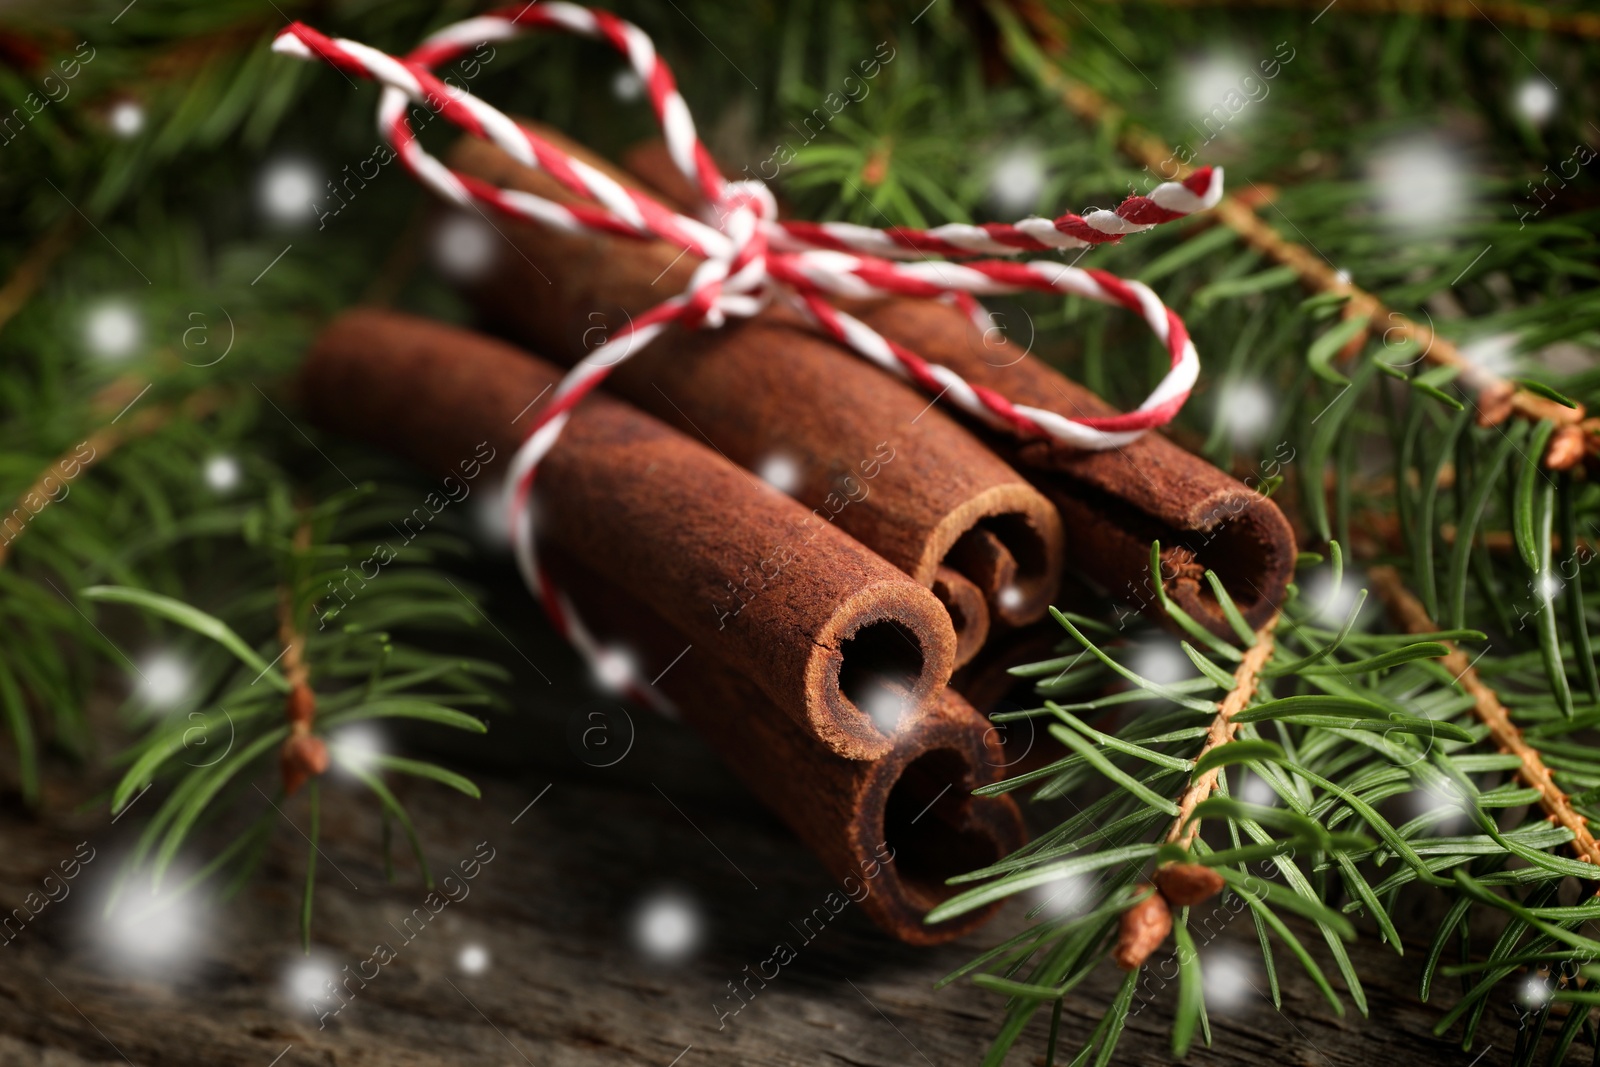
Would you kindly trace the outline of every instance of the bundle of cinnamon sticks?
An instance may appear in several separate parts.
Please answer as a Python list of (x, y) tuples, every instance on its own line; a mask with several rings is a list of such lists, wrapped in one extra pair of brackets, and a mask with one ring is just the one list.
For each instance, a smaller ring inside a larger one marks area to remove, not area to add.
[[(1059, 594), (1068, 564), (1114, 595), (1141, 599), (1152, 539), (1162, 540), (1165, 592), (1219, 634), (1229, 625), (1202, 574), (1212, 568), (1253, 623), (1271, 612), (1283, 592), (1296, 551), (1288, 524), (1270, 501), (1154, 434), (1116, 453), (1077, 453), (1041, 442), (1006, 441), (959, 422), (927, 397), (875, 369), (776, 309), (715, 331), (667, 333), (610, 374), (607, 395), (584, 400), (540, 470), (534, 492), (535, 528), (545, 563), (592, 633), (629, 653), (660, 688), (690, 724), (839, 878), (893, 855), (862, 908), (892, 936), (923, 944), (960, 936), (988, 917), (984, 911), (930, 927), (922, 917), (950, 893), (945, 878), (997, 860), (1025, 839), (1019, 811), (1009, 797), (973, 797), (1012, 763), (983, 713), (951, 685), (952, 676), (986, 706), (997, 700), (1008, 656), (1038, 654), (1036, 624)], [(561, 372), (595, 346), (595, 314), (639, 314), (683, 288), (694, 259), (666, 245), (498, 222), (513, 248), (468, 292), (485, 319), (517, 344), (384, 310), (353, 310), (326, 329), (309, 354), (302, 386), (311, 417), (326, 428), (389, 448), (432, 470), (447, 470), (487, 442), (508, 458)], [(859, 310), (878, 331), (1015, 399), (1073, 414), (1105, 412), (1105, 403), (1031, 357), (1002, 367), (972, 343), (962, 314), (931, 302), (897, 301)], [(555, 181), (472, 139), (455, 150), (455, 168), (501, 186), (569, 201)], [(645, 174), (615, 177), (674, 197), (647, 150), (629, 157)]]

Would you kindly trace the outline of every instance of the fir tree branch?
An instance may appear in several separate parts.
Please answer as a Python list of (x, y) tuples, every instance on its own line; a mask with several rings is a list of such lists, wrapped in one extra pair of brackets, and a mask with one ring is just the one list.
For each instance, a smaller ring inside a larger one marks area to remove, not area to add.
[[(1451, 640), (1443, 642), (1450, 650), (1441, 662), (1455, 677), (1458, 685), (1474, 699), (1473, 713), (1487, 727), (1499, 750), (1520, 759), (1519, 778), (1540, 793), (1540, 805), (1552, 821), (1572, 832), (1571, 845), (1579, 860), (1600, 866), (1600, 848), (1585, 819), (1574, 808), (1567, 794), (1558, 786), (1538, 751), (1526, 742), (1496, 692), (1482, 680), (1471, 660)], [(1421, 603), (1404, 585), (1396, 569), (1380, 565), (1369, 570), (1369, 584), (1396, 624), (1410, 633), (1433, 633), (1440, 629)]]
[[(277, 590), (277, 625), (279, 642), (283, 646), (282, 669), (290, 688), (285, 702), (285, 713), (290, 731), (280, 750), (280, 764), (286, 794), (292, 794), (309, 779), (321, 775), (328, 767), (329, 755), (324, 741), (312, 733), (315, 716), (316, 701), (305, 656), (305, 639), (298, 624), (296, 593), (288, 580), (280, 583)], [(309, 515), (303, 512), (294, 532), (291, 545), (292, 560), (298, 560), (311, 548), (313, 532)], [(309, 897), (311, 885), (308, 874), (306, 910), (309, 916)]]
[(76, 230), (75, 217), (70, 215), (63, 218), (29, 249), (0, 290), (0, 330), (27, 303), (42, 281), (49, 268), (70, 244)]
[[(1275, 632), (1280, 616), (1275, 614), (1256, 632), (1254, 645), (1246, 650), (1233, 676), (1233, 686), (1217, 705), (1217, 713), (1212, 722), (1204, 744), (1196, 758), (1197, 763), (1213, 750), (1233, 741), (1238, 727), (1234, 717), (1247, 706), (1257, 690), (1261, 671), (1271, 657), (1275, 648)], [(1179, 810), (1166, 837), (1166, 841), (1188, 849), (1199, 831), (1199, 820), (1189, 820), (1196, 806), (1210, 797), (1222, 768), (1215, 767), (1192, 779), (1179, 801)]]
[[(1488, 22), (1492, 24), (1534, 29), (1579, 37), (1600, 38), (1600, 14), (1585, 12), (1554, 12), (1536, 4), (1477, 2), (1473, 0), (1341, 0), (1340, 10), (1347, 14), (1382, 15), (1398, 16), (1407, 15)], [(1125, 5), (1141, 2), (1152, 2), (1159, 6), (1195, 8), (1240, 6), (1283, 9), (1313, 12), (1323, 7), (1322, 0), (1312, 3), (1301, 0), (1117, 0)]]
[[(1386, 322), (1386, 335), (1396, 335), (1416, 345), (1422, 360), (1436, 367), (1454, 367), (1462, 370), (1462, 383), (1476, 391), (1480, 424), (1493, 426), (1513, 414), (1535, 423), (1548, 419), (1559, 428), (1545, 463), (1553, 459), (1570, 467), (1583, 457), (1582, 439), (1596, 430), (1584, 424), (1584, 407), (1569, 407), (1500, 378), (1467, 359), (1452, 342), (1400, 312), (1394, 311), (1372, 294), (1359, 287), (1310, 248), (1286, 239), (1257, 215), (1255, 207), (1236, 196), (1224, 196), (1212, 214), (1253, 249), (1292, 271), (1303, 286), (1315, 294), (1335, 294), (1346, 297), (1345, 317), (1365, 316), (1369, 322)], [(1046, 90), (1059, 96), (1069, 110), (1091, 125), (1118, 128), (1117, 144), (1123, 153), (1163, 180), (1180, 177), (1193, 169), (1179, 162), (1177, 153), (1160, 138), (1139, 126), (1120, 108), (1090, 86), (1068, 75), (1042, 52), (1012, 12), (997, 0), (987, 6), (1001, 29), (1003, 46), (1012, 63)]]
[[(25, 509), (24, 501), (31, 497), (49, 496), (49, 491), (45, 483), (50, 479), (60, 477), (58, 473), (69, 462), (77, 466), (78, 476), (103, 460), (128, 441), (157, 432), (180, 413), (192, 418), (201, 418), (220, 407), (221, 394), (217, 389), (205, 388), (192, 393), (177, 404), (152, 405), (129, 417), (125, 425), (117, 426), (120, 415), (45, 466), (28, 488), (17, 497), (16, 508)], [(98, 410), (116, 410), (115, 405), (127, 394), (129, 381), (120, 379), (103, 388), (91, 402), (91, 408)], [(24, 526), (9, 540), (0, 544), (0, 566), (4, 566), (16, 541), (22, 537), (28, 527)], [(88, 457), (82, 454), (87, 447)]]

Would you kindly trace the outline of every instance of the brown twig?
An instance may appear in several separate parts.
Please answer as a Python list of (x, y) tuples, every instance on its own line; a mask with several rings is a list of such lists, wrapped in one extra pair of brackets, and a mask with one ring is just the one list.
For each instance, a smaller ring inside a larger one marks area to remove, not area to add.
[[(1580, 860), (1600, 866), (1600, 847), (1589, 828), (1587, 820), (1575, 810), (1535, 748), (1528, 744), (1494, 690), (1482, 681), (1468, 657), (1452, 642), (1443, 642), (1451, 649), (1441, 662), (1452, 672), (1461, 688), (1474, 698), (1474, 714), (1486, 725), (1499, 750), (1519, 758), (1518, 778), (1540, 792), (1540, 806), (1551, 820), (1573, 832), (1572, 848)], [(1395, 624), (1411, 633), (1430, 633), (1440, 629), (1419, 600), (1407, 589), (1394, 567), (1380, 566), (1369, 569), (1368, 578), (1373, 592), (1385, 606)]]
[[(1119, 935), (1111, 956), (1124, 970), (1135, 970), (1162, 944), (1172, 928), (1171, 909), (1196, 904), (1220, 892), (1225, 882), (1212, 868), (1190, 862), (1168, 862), (1157, 868), (1152, 877), (1155, 891), (1124, 912), (1119, 921)], [(1246, 650), (1233, 676), (1234, 685), (1220, 702), (1197, 760), (1234, 739), (1238, 725), (1234, 717), (1248, 705), (1259, 685), (1260, 673), (1275, 649), (1275, 628), (1280, 617), (1275, 614), (1256, 632), (1254, 644)], [(1193, 778), (1179, 800), (1178, 811), (1165, 840), (1188, 850), (1199, 832), (1199, 820), (1190, 821), (1195, 808), (1214, 793), (1221, 769), (1213, 768)]]
[(68, 216), (51, 228), (29, 249), (0, 290), (0, 330), (24, 306), (36, 290), (50, 266), (70, 244), (76, 229), (76, 218)]
[[(51, 494), (46, 483), (52, 478), (65, 482), (74, 480), (129, 440), (155, 432), (180, 413), (199, 419), (217, 408), (221, 395), (218, 390), (208, 388), (195, 391), (178, 404), (154, 404), (127, 417), (125, 421), (119, 416), (47, 465), (28, 488), (18, 496), (13, 512), (19, 508), (32, 515), (38, 513), (26, 503), (30, 498), (49, 498)], [(120, 379), (103, 388), (90, 403), (94, 411), (115, 411), (129, 391), (130, 379)], [(27, 530), (24, 524), (10, 539), (0, 544), (0, 566), (4, 565), (16, 540)], [(0, 523), (7, 521), (10, 513), (0, 514)]]
[[(1370, 323), (1384, 323), (1385, 336), (1410, 340), (1422, 350), (1421, 359), (1436, 366), (1459, 367), (1463, 383), (1476, 392), (1480, 423), (1494, 425), (1513, 413), (1534, 422), (1547, 418), (1562, 428), (1583, 423), (1585, 412), (1581, 406), (1572, 409), (1501, 379), (1468, 360), (1452, 342), (1390, 307), (1355, 284), (1313, 250), (1285, 239), (1257, 215), (1255, 206), (1236, 196), (1226, 196), (1213, 210), (1213, 216), (1238, 234), (1247, 245), (1277, 263), (1292, 268), (1302, 285), (1314, 293), (1345, 295), (1347, 316), (1365, 315)], [(1066, 106), (1088, 124), (1119, 127), (1118, 145), (1125, 154), (1165, 180), (1180, 177), (1193, 169), (1177, 162), (1176, 154), (1162, 139), (1133, 123), (1125, 112), (1092, 88), (1065, 74), (1057, 64), (1012, 54), (1012, 59), (1019, 67), (1033, 72), (1045, 89), (1058, 93)], [(1024, 18), (1038, 19), (1030, 7), (1020, 11)]]
[[(298, 626), (293, 591), (287, 583), (278, 586), (278, 638), (284, 650), (281, 657), (283, 673), (290, 687), (285, 704), (285, 714), (291, 730), (280, 751), (280, 766), (286, 794), (293, 794), (308, 778), (325, 773), (329, 760), (325, 742), (312, 733), (316, 704), (309, 678), (309, 668), (304, 658), (304, 637)], [(310, 549), (312, 530), (307, 518), (299, 524), (293, 538), (294, 553), (298, 556)]]
[[(1600, 14), (1581, 12), (1554, 12), (1542, 7), (1526, 4), (1470, 0), (1342, 0), (1338, 8), (1345, 13), (1381, 15), (1419, 15), (1429, 17), (1486, 21), (1492, 24), (1529, 28), (1582, 37), (1600, 37)], [(1321, 0), (1311, 3), (1306, 0), (1152, 0), (1157, 6), (1182, 7), (1206, 7), (1241, 6), (1313, 11), (1323, 7)], [(1151, 0), (1120, 0), (1124, 3), (1147, 2)]]
[[(1233, 718), (1249, 704), (1259, 686), (1259, 675), (1275, 648), (1274, 632), (1280, 616), (1275, 615), (1257, 631), (1255, 644), (1246, 650), (1234, 674), (1234, 686), (1218, 704), (1218, 709), (1198, 758), (1234, 739), (1238, 725)], [(1199, 830), (1199, 820), (1189, 822), (1195, 807), (1213, 794), (1221, 768), (1213, 768), (1193, 779), (1179, 801), (1179, 811), (1166, 837), (1167, 842), (1189, 849)]]

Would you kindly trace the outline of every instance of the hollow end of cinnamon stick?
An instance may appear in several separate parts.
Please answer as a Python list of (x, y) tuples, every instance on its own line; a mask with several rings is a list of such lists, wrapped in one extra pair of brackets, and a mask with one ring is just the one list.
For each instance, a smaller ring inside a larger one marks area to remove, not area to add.
[(984, 592), (962, 573), (942, 564), (936, 571), (931, 590), (945, 608), (956, 634), (954, 665), (958, 670), (973, 659), (983, 647), (988, 638), (990, 630), (990, 616)]
[(1293, 572), (1297, 549), (1292, 530), (1277, 505), (1239, 484), (1237, 490), (1226, 487), (1198, 502), (1178, 524), (1165, 523), (1092, 486), (1042, 475), (1038, 482), (1074, 533), (1075, 556), (1091, 563), (1082, 573), (1110, 596), (1134, 605), (1160, 621), (1163, 617), (1150, 566), (1151, 542), (1160, 542), (1160, 582), (1168, 598), (1217, 636), (1231, 640), (1236, 636), (1205, 573), (1214, 571), (1251, 628), (1262, 626), (1281, 602)]
[[(953, 669), (955, 635), (945, 609), (929, 590), (790, 498), (764, 485), (710, 449), (616, 399), (594, 395), (578, 406), (557, 445), (541, 466), (533, 500), (540, 547), (561, 546), (650, 605), (699, 649), (742, 672), (803, 729), (846, 759), (872, 759), (889, 752), (895, 736), (935, 704)], [(302, 372), (303, 394), (311, 419), (324, 428), (388, 448), (437, 473), (457, 475), (467, 462), (501, 477), (561, 371), (510, 346), (461, 329), (389, 311), (364, 308), (341, 316), (316, 340)]]
[[(1229, 639), (1233, 632), (1204, 574), (1213, 571), (1252, 627), (1263, 625), (1284, 598), (1298, 551), (1290, 524), (1272, 500), (1153, 431), (1120, 448), (1093, 452), (1042, 439), (1021, 440), (991, 433), (985, 439), (1056, 504), (1070, 535), (1073, 565), (1113, 597), (1141, 605), (1155, 617), (1162, 616), (1149, 573), (1149, 545), (1159, 539), (1163, 548), (1162, 583), (1169, 597), (1210, 631)], [(981, 334), (960, 310), (937, 302), (895, 299), (858, 307), (858, 316), (888, 338), (1018, 402), (1076, 417), (1104, 417), (1116, 413), (1108, 403), (1029, 353), (1011, 352), (1009, 341)]]
[[(746, 679), (713, 658), (688, 655), (662, 680), (680, 715), (770, 809), (785, 821), (853, 898), (861, 886), (860, 906), (874, 923), (899, 940), (916, 945), (939, 944), (962, 936), (989, 920), (999, 904), (932, 926), (923, 922), (928, 912), (959, 890), (945, 883), (950, 877), (994, 863), (1026, 842), (1020, 809), (1010, 797), (973, 797), (973, 790), (1005, 774), (1005, 753), (986, 720), (951, 689), (941, 692), (927, 714), (898, 732), (889, 751), (872, 761), (843, 760), (800, 730)], [(647, 606), (557, 548), (549, 560), (597, 633), (626, 641), (652, 667), (663, 666), (682, 650), (681, 638)]]

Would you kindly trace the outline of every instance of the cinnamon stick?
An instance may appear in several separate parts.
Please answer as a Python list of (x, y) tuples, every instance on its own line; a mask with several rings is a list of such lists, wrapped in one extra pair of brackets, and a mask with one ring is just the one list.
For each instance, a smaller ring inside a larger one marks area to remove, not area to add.
[[(1059, 508), (1071, 538), (1073, 560), (1108, 593), (1157, 614), (1159, 601), (1149, 583), (1150, 542), (1162, 543), (1162, 582), (1169, 597), (1218, 636), (1232, 640), (1232, 631), (1203, 572), (1214, 570), (1252, 628), (1269, 619), (1284, 596), (1297, 552), (1293, 532), (1278, 507), (1266, 497), (1154, 432), (1129, 445), (1103, 452), (1078, 450), (1047, 440), (1020, 442), (1006, 435), (986, 434), (994, 449), (1037, 484)], [(896, 299), (850, 309), (880, 333), (1012, 400), (1068, 415), (1101, 417), (1117, 413), (1106, 401), (1030, 354), (1017, 351), (1003, 332), (981, 334), (960, 310), (933, 301)], [(695, 204), (695, 195), (657, 140), (632, 148), (624, 158), (632, 173), (681, 211)]]
[[(1150, 542), (1162, 543), (1162, 581), (1167, 593), (1180, 607), (1220, 636), (1231, 638), (1233, 632), (1204, 574), (1214, 570), (1253, 629), (1272, 617), (1291, 579), (1297, 548), (1290, 525), (1274, 502), (1159, 434), (1149, 433), (1127, 445), (1108, 451), (1085, 451), (1047, 440), (1022, 441), (996, 434), (990, 440), (998, 452), (1030, 477), (1060, 509), (1075, 544), (1073, 556), (1109, 594), (1154, 610), (1158, 602), (1149, 586)], [(1032, 355), (1017, 351), (1006, 336), (983, 335), (958, 309), (928, 301), (891, 300), (862, 312), (860, 317), (885, 336), (1016, 402), (1075, 416), (1105, 417), (1117, 413), (1111, 405)]]
[[(932, 587), (941, 565), (961, 573), (984, 591), (992, 618), (1013, 626), (1040, 618), (1056, 589), (1063, 564), (1062, 527), (1056, 509), (1020, 475), (917, 390), (884, 374), (803, 325), (792, 312), (771, 308), (754, 319), (692, 334), (672, 329), (610, 375), (606, 387), (753, 471), (782, 470), (778, 484), (923, 584)], [(572, 362), (593, 350), (638, 314), (683, 289), (698, 260), (666, 244), (584, 233), (576, 235), (507, 220), (497, 223), (515, 250), (503, 249), (495, 269), (467, 287), (480, 311), (500, 328), (556, 359)], [(492, 183), (569, 203), (573, 198), (544, 173), (526, 168), (489, 143), (468, 138), (454, 149), (452, 167)], [(955, 551), (978, 530), (985, 553)], [(963, 635), (962, 653), (981, 645), (980, 635)], [(605, 167), (582, 149), (563, 142), (568, 151)]]
[[(540, 543), (562, 546), (579, 560), (629, 590), (683, 634), (699, 656), (716, 659), (754, 681), (772, 704), (834, 752), (851, 759), (879, 758), (893, 749), (895, 732), (926, 712), (951, 674), (955, 639), (947, 614), (930, 592), (830, 523), (736, 467), (716, 452), (618, 400), (592, 396), (579, 405), (558, 444), (540, 468), (533, 503)], [(460, 329), (388, 311), (368, 309), (346, 313), (315, 342), (303, 372), (305, 402), (313, 421), (330, 430), (385, 446), (434, 471), (453, 474), (468, 463), (509, 463), (539, 402), (561, 376), (556, 368), (507, 345)]]
[[(922, 922), (927, 912), (957, 891), (944, 883), (948, 877), (992, 863), (1021, 845), (1026, 838), (1018, 807), (1010, 797), (973, 797), (972, 790), (1006, 774), (1004, 753), (986, 719), (951, 690), (945, 690), (928, 714), (898, 734), (890, 751), (872, 762), (843, 760), (798, 729), (788, 717), (767, 712), (768, 698), (737, 673), (709, 658), (689, 655), (666, 673), (662, 685), (675, 700), (682, 718), (713, 748), (744, 783), (799, 836), (876, 925), (903, 942), (927, 946), (960, 937), (987, 921), (998, 905), (932, 926)], [(613, 583), (567, 558), (556, 559), (591, 625), (638, 650), (650, 670), (664, 669), (683, 646), (668, 624)], [(797, 930), (803, 938), (811, 925), (802, 920)]]

